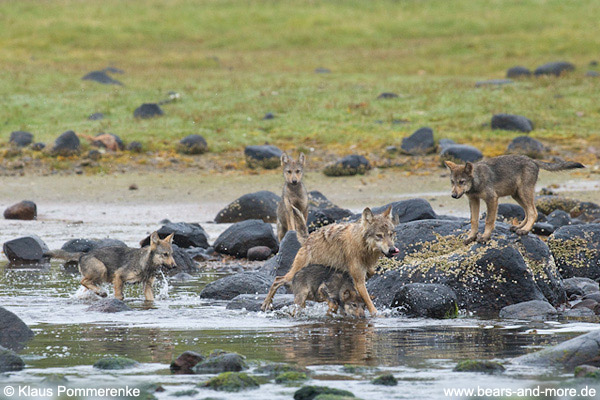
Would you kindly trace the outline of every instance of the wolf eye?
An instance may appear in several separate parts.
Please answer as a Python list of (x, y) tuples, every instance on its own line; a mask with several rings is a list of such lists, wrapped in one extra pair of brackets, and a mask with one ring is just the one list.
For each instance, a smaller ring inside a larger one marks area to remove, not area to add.
[(466, 182), (463, 178), (463, 180), (461, 180), (460, 179), (459, 184), (464, 184)]
[(383, 238), (383, 234), (379, 233), (375, 235), (377, 236), (376, 237), (379, 239)]
[(165, 257), (168, 257), (169, 255), (169, 253), (163, 253), (164, 258)]
[(301, 172), (298, 168), (298, 170), (296, 170), (296, 173), (300, 173)]

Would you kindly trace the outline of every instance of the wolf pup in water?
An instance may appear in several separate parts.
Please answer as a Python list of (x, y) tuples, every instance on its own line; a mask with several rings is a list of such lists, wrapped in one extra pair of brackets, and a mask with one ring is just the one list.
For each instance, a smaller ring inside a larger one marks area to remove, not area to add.
[[(505, 155), (474, 163), (468, 162), (464, 165), (458, 165), (450, 161), (444, 162), (451, 172), (452, 197), (458, 199), (465, 193), (469, 200), (471, 215), (471, 231), (463, 243), (468, 244), (476, 240), (481, 243), (487, 242), (490, 238), (496, 222), (499, 197), (510, 196), (525, 210), (525, 218), (517, 225), (510, 228), (519, 235), (525, 235), (529, 233), (537, 219), (538, 214), (534, 202), (535, 186), (540, 168), (549, 171), (558, 171), (585, 167), (581, 164), (576, 162), (563, 161), (551, 163), (535, 160), (523, 155)], [(480, 198), (485, 201), (487, 209), (484, 233), (478, 235)]]
[(302, 182), (303, 170), (305, 163), (305, 155), (301, 152), (297, 161), (292, 159), (284, 152), (281, 157), (281, 163), (285, 182), (283, 188), (282, 197), (277, 208), (277, 232), (279, 241), (281, 241), (288, 230), (293, 230), (297, 232), (300, 239), (303, 240), (308, 236), (307, 224), (308, 212), (308, 196), (306, 188)]
[(291, 283), (296, 273), (310, 264), (317, 264), (324, 265), (349, 274), (353, 281), (354, 286), (367, 306), (371, 316), (375, 316), (377, 312), (365, 286), (367, 275), (372, 275), (377, 261), (382, 254), (388, 257), (396, 256), (399, 251), (394, 244), (394, 225), (391, 205), (382, 213), (375, 216), (369, 208), (364, 209), (360, 220), (354, 223), (345, 224), (341, 223), (324, 226), (310, 235), (299, 250), (288, 273), (275, 279), (261, 307), (263, 311), (269, 309), (274, 294), (281, 286)]
[(105, 297), (108, 295), (98, 286), (105, 282), (113, 284), (115, 298), (123, 300), (123, 283), (142, 283), (146, 301), (154, 301), (152, 287), (156, 276), (161, 270), (174, 268), (176, 264), (173, 258), (172, 242), (174, 233), (161, 240), (158, 233), (153, 232), (150, 239), (150, 245), (139, 249), (112, 246), (93, 250), (87, 253), (71, 253), (60, 250), (49, 252), (48, 256), (69, 261), (78, 260), (80, 271), (83, 277), (81, 284), (101, 297)]
[(362, 318), (365, 314), (364, 310), (366, 305), (355, 288), (352, 279), (347, 272), (341, 272), (325, 266), (312, 264), (299, 271), (294, 277), (291, 284), (292, 290), (294, 294), (294, 301), (297, 306), (304, 308), (307, 300), (319, 302), (327, 302), (329, 308), (328, 313), (336, 313), (340, 309), (342, 314)]

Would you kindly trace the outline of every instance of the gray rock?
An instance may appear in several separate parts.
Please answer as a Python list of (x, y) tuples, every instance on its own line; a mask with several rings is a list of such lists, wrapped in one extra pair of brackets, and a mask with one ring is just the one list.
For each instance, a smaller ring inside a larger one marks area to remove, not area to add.
[[(257, 312), (261, 311), (261, 306), (267, 294), (240, 294), (234, 298), (227, 304), (226, 308), (231, 310), (244, 309), (250, 312)], [(274, 296), (272, 306), (274, 311), (287, 306), (290, 306), (294, 304), (294, 294), (278, 294)]]
[(399, 308), (408, 315), (420, 317), (439, 318), (447, 318), (456, 317), (458, 312), (457, 297), (453, 290), (446, 285), (436, 284), (414, 283), (405, 285), (397, 292), (391, 304), (392, 308)]
[(510, 142), (507, 149), (506, 154), (520, 154), (528, 156), (532, 158), (542, 158), (546, 152), (546, 147), (539, 141), (528, 136), (519, 136)]
[(155, 117), (164, 115), (163, 111), (158, 104), (154, 103), (145, 103), (140, 106), (134, 110), (134, 118), (145, 119), (153, 118)]
[(132, 309), (128, 306), (121, 300), (114, 298), (105, 298), (97, 301), (89, 307), (88, 307), (86, 311), (92, 311), (108, 313), (114, 313), (126, 311), (131, 311)]
[(341, 158), (337, 161), (326, 166), (323, 171), (326, 176), (349, 176), (366, 173), (371, 167), (370, 163), (364, 156), (355, 154)]
[(552, 253), (558, 268), (563, 278), (580, 277), (585, 277), (595, 280), (600, 279), (600, 224), (586, 224), (582, 225), (569, 225), (563, 226), (556, 230), (548, 239), (548, 245)]
[(378, 95), (377, 99), (391, 99), (400, 97), (398, 95), (398, 94), (390, 92), (384, 92), (379, 95)]
[(141, 153), (143, 150), (143, 145), (138, 141), (132, 141), (127, 145), (126, 149), (131, 152), (137, 153)]
[(237, 353), (227, 353), (213, 356), (200, 362), (191, 369), (197, 374), (212, 374), (231, 371), (236, 372), (248, 369), (248, 367), (245, 362), (245, 358)]
[(82, 80), (88, 80), (103, 84), (105, 84), (124, 85), (119, 81), (114, 79), (107, 74), (106, 71), (93, 71), (89, 73), (82, 77)]
[(262, 261), (266, 260), (271, 256), (272, 252), (272, 251), (269, 247), (263, 246), (257, 246), (250, 248), (247, 253), (247, 259), (250, 261)]
[(74, 131), (70, 130), (61, 134), (55, 141), (52, 151), (53, 155), (68, 156), (80, 153), (80, 142), (79, 138)]
[(587, 71), (585, 75), (587, 77), (599, 77), (600, 75), (600, 73), (596, 71)]
[(23, 369), (25, 365), (24, 361), (13, 351), (0, 346), (0, 373), (6, 372), (19, 371)]
[(205, 153), (208, 149), (208, 145), (204, 137), (196, 134), (192, 134), (185, 137), (179, 143), (179, 148), (182, 153), (189, 154), (200, 154)]
[(275, 254), (278, 250), (278, 243), (271, 225), (260, 220), (254, 219), (236, 223), (228, 228), (218, 237), (214, 243), (214, 247), (217, 252), (234, 256), (238, 258), (246, 258), (249, 249), (256, 246), (264, 246), (269, 247)]
[[(182, 248), (199, 247), (205, 249), (209, 247), (208, 239), (208, 235), (200, 224), (195, 223), (177, 222), (179, 223), (168, 222), (161, 227), (157, 232), (162, 240), (174, 232), (173, 243)], [(150, 245), (150, 235), (140, 242), (141, 247)]]
[(242, 272), (237, 274), (221, 278), (208, 284), (200, 293), (200, 298), (205, 298), (219, 300), (230, 300), (241, 294), (248, 294), (267, 293), (273, 281), (273, 278), (264, 274), (257, 272)]
[(17, 351), (21, 350), (26, 342), (33, 338), (34, 334), (33, 332), (18, 316), (2, 307), (0, 307), (0, 346)]
[(324, 226), (338, 222), (350, 217), (354, 215), (352, 211), (335, 206), (334, 207), (321, 209), (313, 209), (309, 210), (309, 214), (307, 220), (307, 225), (309, 233), (311, 233), (320, 228)]
[(260, 192), (251, 193), (244, 195), (232, 202), (219, 212), (215, 218), (215, 222), (220, 223), (228, 223), (237, 222), (254, 219), (259, 219), (265, 222), (274, 223), (277, 221), (277, 209), (278, 203), (282, 200), (279, 196), (272, 192), (268, 191), (258, 191)]
[(25, 147), (29, 145), (33, 142), (33, 136), (34, 135), (29, 132), (21, 131), (13, 131), (10, 136), (9, 142), (14, 145), (18, 147)]
[(442, 150), (448, 146), (456, 144), (453, 140), (445, 138), (438, 140), (438, 145), (440, 148)]
[(262, 119), (265, 120), (270, 120), (275, 118), (275, 115), (273, 113), (269, 112), (267, 112), (263, 117)]
[(100, 248), (109, 247), (128, 247), (125, 243), (119, 240), (115, 239), (110, 239), (72, 239), (64, 243), (61, 248), (62, 250), (73, 253), (83, 252), (86, 253), (92, 250)]
[(416, 131), (408, 137), (402, 139), (401, 149), (404, 152), (411, 155), (423, 155), (434, 152), (436, 147), (434, 141), (433, 130), (428, 127), (422, 127)]
[(5, 242), (3, 246), (4, 253), (11, 263), (26, 263), (24, 264), (40, 263), (46, 259), (45, 255), (49, 250), (47, 246), (37, 235), (32, 234)]
[(331, 73), (331, 70), (327, 68), (319, 67), (314, 70), (315, 73)]
[(5, 210), (3, 215), (5, 219), (18, 220), (35, 220), (37, 217), (37, 207), (35, 203), (31, 201), (22, 201), (9, 207)]
[(507, 72), (506, 77), (509, 78), (518, 78), (529, 77), (531, 76), (531, 72), (528, 68), (520, 66), (516, 66), (508, 69)]
[(533, 320), (544, 320), (557, 316), (557, 311), (553, 306), (546, 301), (534, 300), (531, 301), (523, 302), (503, 307), (499, 313), (499, 318), (510, 319)]
[(568, 370), (572, 370), (577, 366), (585, 364), (594, 365), (598, 364), (598, 356), (600, 353), (600, 330), (596, 330), (566, 341), (557, 345), (532, 353), (521, 356), (513, 359), (513, 363), (519, 364), (532, 365), (562, 366)]
[(599, 292), (599, 283), (594, 280), (588, 278), (580, 277), (573, 277), (571, 278), (563, 279), (563, 283), (566, 293), (569, 298), (574, 295), (578, 296), (582, 296), (591, 294)]
[(502, 86), (512, 84), (514, 83), (514, 81), (510, 79), (491, 79), (489, 80), (480, 81), (476, 82), (475, 87), (498, 86)]
[(252, 146), (247, 146), (244, 151), (246, 162), (249, 168), (257, 168), (274, 169), (280, 167), (280, 158), (283, 153), (283, 151), (277, 147), (272, 145), (254, 145)]
[(480, 160), (484, 157), (481, 151), (470, 145), (454, 144), (456, 145), (450, 145), (443, 147), (440, 156), (442, 162), (448, 160), (460, 163), (465, 162), (475, 162)]
[(173, 374), (193, 374), (193, 367), (197, 365), (200, 362), (204, 361), (205, 357), (202, 355), (193, 351), (186, 351), (170, 364), (170, 369)]
[(566, 225), (570, 225), (572, 221), (568, 213), (562, 210), (555, 210), (547, 216), (547, 220), (546, 222), (552, 225), (557, 229), (561, 227)]
[(575, 70), (575, 66), (571, 63), (562, 61), (556, 62), (551, 62), (538, 67), (534, 72), (535, 76), (546, 75), (552, 75), (559, 76), (565, 73)]
[(285, 275), (289, 270), (301, 245), (298, 239), (296, 231), (287, 231), (281, 242), (279, 250), (276, 256), (270, 259), (261, 267), (260, 272), (273, 277)]
[(105, 117), (103, 113), (97, 112), (99, 113), (93, 113), (89, 115), (87, 119), (92, 121), (101, 120)]
[(529, 132), (534, 129), (533, 124), (529, 119), (523, 116), (510, 114), (497, 114), (492, 117), (491, 124), (491, 128), (494, 129), (513, 131)]

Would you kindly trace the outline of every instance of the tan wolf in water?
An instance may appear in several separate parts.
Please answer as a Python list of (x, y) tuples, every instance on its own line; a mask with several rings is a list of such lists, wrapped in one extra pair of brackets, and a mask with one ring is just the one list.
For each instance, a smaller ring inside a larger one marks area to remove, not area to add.
[(291, 283), (296, 273), (310, 264), (318, 264), (330, 267), (349, 274), (353, 281), (354, 286), (367, 306), (371, 316), (375, 316), (377, 312), (365, 286), (367, 276), (374, 274), (376, 263), (380, 256), (392, 257), (400, 253), (394, 243), (394, 224), (391, 205), (382, 213), (375, 216), (369, 208), (364, 209), (360, 220), (354, 223), (342, 223), (327, 225), (314, 232), (308, 237), (299, 250), (288, 273), (275, 279), (261, 307), (264, 312), (269, 308), (274, 294), (281, 286)]
[[(540, 168), (549, 171), (558, 171), (585, 167), (581, 164), (576, 162), (562, 161), (551, 163), (535, 160), (523, 155), (505, 155), (473, 163), (468, 162), (464, 165), (458, 165), (450, 161), (444, 162), (451, 172), (452, 197), (458, 199), (465, 193), (469, 200), (471, 215), (471, 231), (463, 243), (468, 244), (476, 240), (481, 243), (487, 242), (490, 238), (495, 225), (498, 207), (498, 198), (505, 196), (510, 196), (525, 210), (525, 218), (517, 225), (510, 228), (519, 235), (525, 235), (529, 233), (537, 219), (538, 214), (534, 202), (535, 186)], [(479, 220), (480, 198), (485, 201), (487, 208), (484, 233), (478, 235)]]
[(305, 162), (305, 157), (304, 153), (300, 153), (298, 160), (291, 159), (285, 152), (281, 157), (281, 164), (285, 181), (283, 187), (282, 198), (277, 207), (277, 230), (279, 242), (281, 241), (288, 230), (292, 230), (296, 231), (300, 240), (303, 241), (308, 235), (307, 225), (308, 211), (308, 193), (302, 181)]
[(172, 242), (174, 234), (169, 235), (164, 239), (160, 239), (158, 232), (151, 233), (150, 245), (139, 249), (114, 246), (95, 249), (85, 253), (72, 253), (61, 250), (52, 251), (46, 254), (49, 256), (69, 261), (79, 261), (79, 270), (83, 277), (80, 284), (102, 297), (107, 297), (107, 293), (98, 286), (104, 283), (113, 283), (115, 298), (123, 300), (123, 283), (142, 283), (146, 301), (154, 301), (152, 286), (159, 271), (175, 268), (176, 264), (173, 258)]

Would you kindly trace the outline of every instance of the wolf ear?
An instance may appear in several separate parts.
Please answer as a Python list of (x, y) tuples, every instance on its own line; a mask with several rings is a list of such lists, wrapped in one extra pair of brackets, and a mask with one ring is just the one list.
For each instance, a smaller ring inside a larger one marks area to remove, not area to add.
[(384, 211), (382, 215), (385, 217), (390, 218), (390, 220), (393, 220), (392, 211), (392, 205), (389, 205), (387, 209)]
[(152, 233), (150, 237), (150, 245), (152, 249), (155, 249), (160, 239), (160, 238), (157, 232), (156, 231)]
[(465, 173), (469, 175), (472, 175), (473, 171), (473, 163), (469, 162), (466, 162), (464, 169)]
[(172, 233), (166, 237), (163, 241), (168, 242), (166, 243), (172, 244), (174, 236), (174, 232)]
[(304, 153), (300, 153), (298, 160), (299, 163), (303, 166), (305, 165), (305, 161), (306, 161), (305, 155)]
[(444, 161), (444, 163), (451, 171), (455, 169), (457, 166), (458, 165), (451, 161)]
[(280, 159), (281, 161), (281, 165), (283, 166), (288, 163), (289, 163), (289, 156), (285, 152), (281, 155)]
[(349, 289), (347, 289), (343, 292), (342, 297), (342, 301), (346, 302), (347, 301), (351, 298), (351, 294)]
[(363, 221), (368, 222), (368, 223), (372, 222), (374, 217), (372, 212), (370, 208), (368, 207), (364, 209), (362, 213), (362, 217)]

